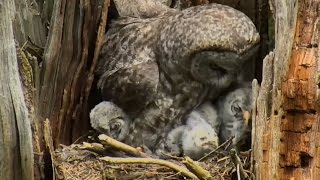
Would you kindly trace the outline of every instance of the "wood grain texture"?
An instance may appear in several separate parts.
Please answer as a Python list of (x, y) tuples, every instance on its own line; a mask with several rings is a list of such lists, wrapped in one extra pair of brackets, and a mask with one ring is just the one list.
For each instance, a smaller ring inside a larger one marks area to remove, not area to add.
[(272, 1), (276, 15), (276, 31), (275, 38), (276, 42), (275, 46), (273, 62), (267, 58), (264, 60), (263, 79), (257, 100), (257, 111), (253, 126), (255, 138), (253, 144), (255, 171), (257, 179), (319, 179), (319, 154), (319, 122), (318, 85), (319, 81), (318, 75), (319, 69), (318, 65), (319, 49), (318, 50), (319, 38), (318, 9), (320, 1), (316, 0), (306, 1), (308, 0), (292, 1)]
[(33, 179), (33, 167), (33, 156), (31, 132), (30, 120), (28, 115), (28, 111), (25, 103), (19, 75), (14, 37), (13, 30), (13, 26), (12, 22), (16, 11), (14, 2), (6, 0), (0, 4), (0, 39), (1, 43), (0, 48), (0, 121), (0, 169), (1, 179)]

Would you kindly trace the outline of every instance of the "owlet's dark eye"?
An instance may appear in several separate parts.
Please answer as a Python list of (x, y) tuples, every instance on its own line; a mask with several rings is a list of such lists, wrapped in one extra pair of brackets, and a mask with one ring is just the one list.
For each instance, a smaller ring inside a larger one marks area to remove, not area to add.
[(237, 104), (233, 104), (231, 107), (232, 112), (236, 114), (243, 112), (242, 111), (241, 107)]
[(113, 125), (112, 123), (111, 129), (114, 130), (118, 130), (120, 128), (121, 124), (119, 123), (114, 123)]

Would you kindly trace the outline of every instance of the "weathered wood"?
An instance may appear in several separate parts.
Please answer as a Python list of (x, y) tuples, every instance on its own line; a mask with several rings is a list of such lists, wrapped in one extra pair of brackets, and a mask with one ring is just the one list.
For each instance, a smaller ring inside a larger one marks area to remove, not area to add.
[(253, 152), (252, 157), (257, 179), (262, 179), (264, 171), (261, 171), (265, 162), (264, 157), (264, 147), (265, 147), (263, 143), (267, 143), (265, 141), (265, 137), (268, 137), (268, 130), (270, 130), (269, 125), (269, 119), (271, 111), (270, 107), (271, 101), (271, 97), (273, 78), (273, 69), (274, 55), (272, 51), (271, 53), (264, 58), (263, 63), (264, 61), (263, 70), (263, 77), (261, 85), (261, 88), (259, 88), (256, 81), (253, 82), (253, 99), (255, 99), (253, 103), (254, 108), (252, 113), (253, 117), (252, 122), (253, 122), (252, 127), (253, 125), (252, 132), (252, 148)]
[(47, 43), (45, 47), (43, 67), (41, 69), (40, 75), (41, 77), (39, 90), (40, 94), (39, 99), (39, 116), (42, 121), (47, 118), (51, 121), (54, 145), (63, 144), (71, 144), (72, 140), (77, 138), (85, 132), (89, 127), (87, 118), (88, 114), (85, 105), (88, 102), (84, 102), (85, 96), (86, 81), (91, 58), (87, 55), (92, 54), (93, 50), (92, 46), (95, 41), (95, 36), (99, 21), (98, 18), (101, 14), (102, 1), (90, 1), (86, 0), (74, 1), (59, 0), (54, 2)]
[(304, 0), (299, 2), (294, 40), (290, 60), (290, 64), (286, 78), (281, 87), (284, 96), (283, 105), (284, 114), (279, 116), (281, 119), (281, 130), (282, 134), (281, 138), (280, 159), (280, 177), (287, 179), (294, 177), (298, 179), (320, 179), (320, 170), (318, 164), (320, 162), (319, 145), (320, 132), (319, 125), (319, 105), (317, 102), (317, 92), (319, 88), (318, 83), (318, 66), (320, 50), (318, 46), (320, 40), (319, 35), (319, 12), (320, 0)]
[(0, 3), (0, 68), (0, 126), (0, 171), (1, 179), (33, 179), (33, 167), (33, 157), (32, 142), (30, 121), (24, 98), (19, 76), (18, 67), (15, 44), (13, 30), (13, 22), (16, 10), (13, 1), (5, 0)]
[(20, 43), (20, 45), (21, 45), (27, 41), (28, 39), (32, 40), (32, 42), (41, 47), (45, 46), (46, 41), (46, 37), (47, 29), (44, 24), (41, 18), (39, 11), (39, 7), (37, 3), (26, 0), (15, 0), (14, 2), (16, 10), (15, 17), (13, 21), (14, 28), (14, 33), (16, 41)]
[[(319, 0), (293, 0), (291, 1), (273, 1), (275, 9), (276, 25), (274, 60), (265, 60), (264, 75), (264, 80), (261, 87), (257, 101), (257, 111), (254, 134), (256, 135), (253, 145), (254, 149), (255, 169), (257, 179), (319, 179), (320, 175), (319, 164), (320, 160), (319, 141), (320, 136), (319, 121), (319, 105), (317, 101), (318, 95), (319, 81), (318, 74), (319, 68), (318, 64), (320, 51), (318, 47), (319, 41)], [(272, 65), (270, 69), (269, 62)]]

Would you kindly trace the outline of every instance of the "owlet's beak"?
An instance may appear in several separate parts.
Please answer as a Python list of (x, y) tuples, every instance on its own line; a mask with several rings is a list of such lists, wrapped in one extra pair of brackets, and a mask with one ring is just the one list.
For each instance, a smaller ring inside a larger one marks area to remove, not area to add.
[(250, 118), (251, 118), (251, 115), (249, 111), (244, 111), (243, 114), (244, 121), (246, 126), (248, 126)]

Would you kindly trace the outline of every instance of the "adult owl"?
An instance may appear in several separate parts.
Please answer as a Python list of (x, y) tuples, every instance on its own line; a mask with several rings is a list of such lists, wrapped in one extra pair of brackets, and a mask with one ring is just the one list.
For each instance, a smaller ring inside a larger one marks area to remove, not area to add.
[(172, 126), (178, 122), (195, 107), (209, 99), (214, 99), (234, 81), (241, 66), (256, 50), (259, 42), (259, 35), (252, 21), (241, 12), (227, 6), (216, 4), (211, 4), (203, 6), (196, 6), (180, 11), (172, 11), (150, 18), (123, 17), (113, 22), (106, 34), (104, 43), (97, 67), (98, 85), (104, 99), (115, 103), (134, 120), (129, 131), (129, 137), (125, 139), (126, 143), (137, 146), (144, 145), (152, 150), (168, 133)]

